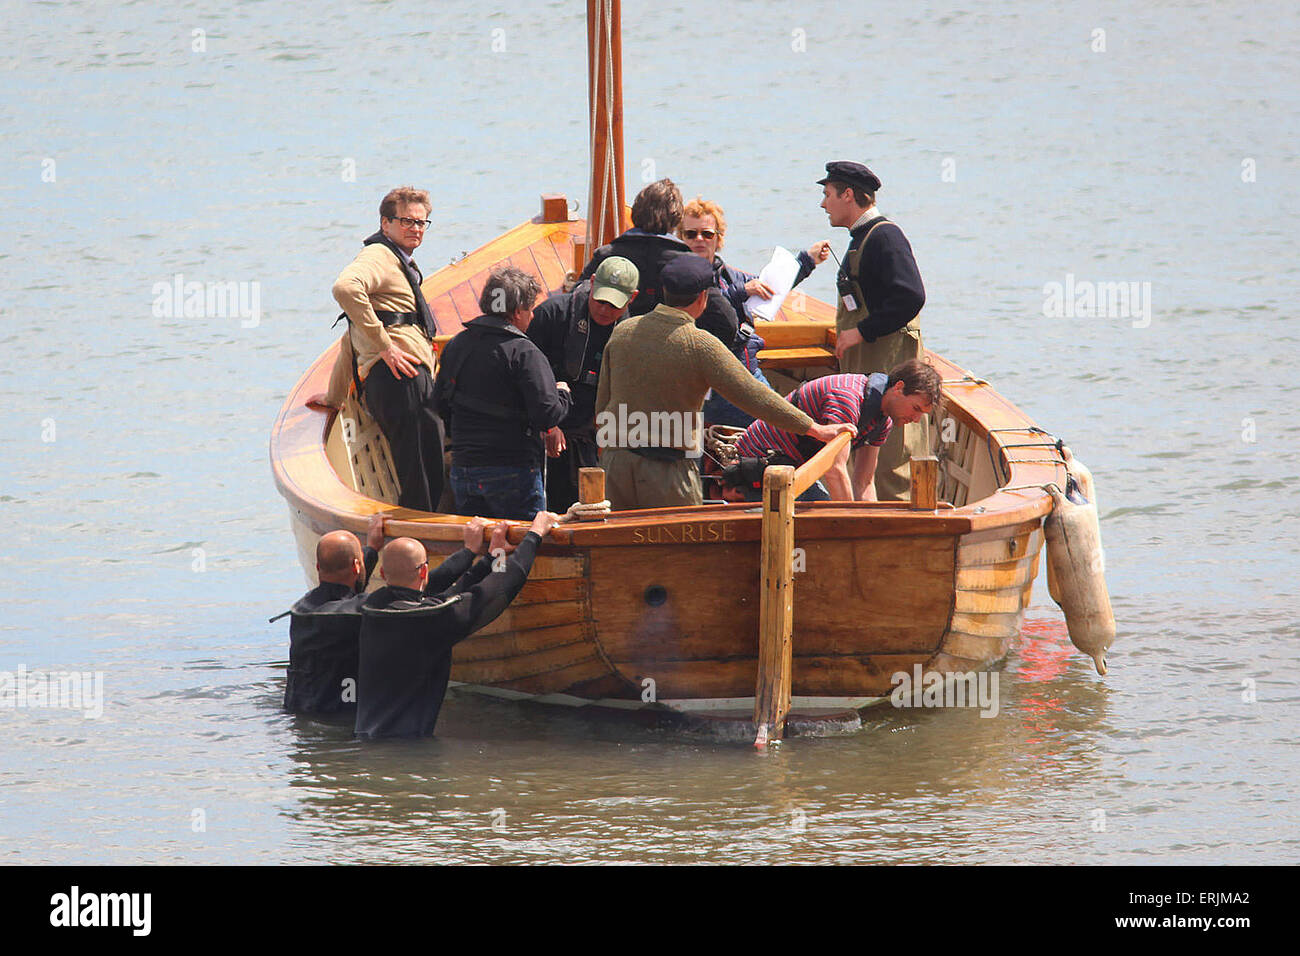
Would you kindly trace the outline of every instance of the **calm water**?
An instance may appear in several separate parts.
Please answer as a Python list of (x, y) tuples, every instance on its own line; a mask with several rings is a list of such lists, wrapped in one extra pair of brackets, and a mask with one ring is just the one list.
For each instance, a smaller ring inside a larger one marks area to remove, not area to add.
[[(332, 338), (329, 284), (374, 225), (379, 196), (407, 181), (432, 190), (435, 224), (418, 256), (428, 271), (533, 215), (544, 190), (586, 199), (583, 4), (526, 2), (484, 17), (481, 4), (5, 3), (0, 25), (1, 438), (0, 669), (102, 671), (103, 716), (56, 709), (0, 709), (0, 860), (8, 862), (547, 861), (1284, 863), (1300, 856), (1296, 798), (1298, 454), (1296, 335), (1300, 14), (1292, 3), (1018, 4), (872, 4), (869, 20), (834, 2), (624, 3), (629, 193), (664, 174), (726, 207), (729, 261), (756, 270), (774, 244), (845, 243), (817, 207), (822, 162), (864, 159), (882, 176), (881, 207), (908, 230), (930, 294), (923, 318), (927, 344), (988, 379), (1044, 426), (1065, 437), (1097, 475), (1118, 639), (1104, 680), (1071, 648), (1041, 579), (1026, 631), (1003, 671), (1001, 713), (880, 711), (852, 738), (789, 740), (774, 752), (540, 708), (453, 696), (433, 741), (363, 747), (343, 728), (282, 715), (286, 627), (264, 623), (304, 589), (283, 504), (268, 477), (266, 436), (289, 386)], [(1150, 316), (1046, 316), (1044, 287), (1070, 281), (1150, 283)], [(178, 273), (187, 281), (259, 283), (259, 314), (169, 315), (163, 290)], [(821, 269), (807, 291), (830, 299), (831, 270)]]

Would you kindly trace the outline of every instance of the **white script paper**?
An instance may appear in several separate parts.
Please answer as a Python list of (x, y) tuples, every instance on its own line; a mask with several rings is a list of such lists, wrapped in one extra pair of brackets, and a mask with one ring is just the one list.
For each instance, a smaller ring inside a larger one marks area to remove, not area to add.
[(799, 270), (799, 260), (784, 247), (776, 247), (770, 261), (764, 266), (759, 275), (759, 279), (769, 287), (774, 293), (771, 299), (765, 299), (753, 294), (746, 300), (746, 304), (755, 320), (773, 320), (793, 286)]

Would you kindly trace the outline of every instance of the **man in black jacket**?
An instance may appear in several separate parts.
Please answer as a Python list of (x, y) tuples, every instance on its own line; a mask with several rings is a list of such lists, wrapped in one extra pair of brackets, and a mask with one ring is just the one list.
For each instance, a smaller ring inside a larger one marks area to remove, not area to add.
[(572, 402), (569, 412), (559, 425), (546, 433), (546, 449), (549, 459), (546, 484), (547, 508), (562, 513), (578, 499), (578, 468), (599, 466), (594, 422), (596, 394), (603, 351), (616, 322), (627, 314), (628, 308), (638, 296), (638, 270), (625, 258), (611, 255), (600, 264), (590, 280), (584, 280), (570, 293), (555, 293), (537, 307), (527, 333), (547, 357), (556, 379), (570, 383)]
[[(910, 244), (900, 228), (878, 213), (874, 198), (882, 183), (869, 168), (856, 162), (835, 161), (826, 164), (821, 206), (827, 213), (831, 225), (850, 229), (850, 243), (837, 275), (836, 351), (842, 373), (868, 374), (886, 372), (910, 359), (925, 360), (918, 315), (925, 302), (925, 291)], [(910, 457), (929, 455), (928, 420), (924, 419), (893, 431), (880, 452), (876, 472), (876, 492), (881, 501), (905, 499), (910, 489)]]
[[(585, 280), (591, 278), (599, 264), (611, 255), (629, 259), (639, 271), (639, 293), (629, 312), (633, 317), (645, 314), (662, 302), (660, 273), (665, 263), (680, 255), (692, 255), (690, 247), (674, 234), (682, 220), (684, 207), (680, 189), (669, 179), (665, 178), (645, 186), (634, 199), (631, 214), (633, 227), (596, 250), (580, 277)], [(710, 290), (705, 310), (695, 322), (698, 327), (713, 334), (734, 354), (744, 343), (739, 336), (739, 320), (733, 307), (720, 290)]]
[[(377, 514), (370, 519), (364, 552), (352, 531), (340, 530), (323, 535), (316, 548), (318, 583), (290, 609), (290, 655), (283, 706), (286, 711), (313, 714), (333, 714), (355, 710), (361, 607), (366, 597), (365, 590), (384, 541), (385, 515)], [(446, 592), (463, 576), (481, 550), (488, 522), (477, 517), (466, 524), (463, 549), (448, 557), (426, 580), (430, 593)]]
[(453, 646), (495, 619), (513, 601), (527, 580), (538, 546), (558, 521), (557, 515), (541, 510), (533, 520), (532, 527), (507, 560), (504, 522), (494, 529), (488, 555), (478, 560), (447, 590), (434, 597), (427, 583), (428, 565), (424, 545), (409, 537), (391, 541), (383, 550), (381, 572), (388, 585), (369, 595), (362, 608), (356, 734), (363, 737), (426, 736), (433, 733), (447, 687)]
[(543, 434), (563, 421), (572, 404), (567, 383), (557, 383), (545, 356), (525, 334), (532, 320), (534, 302), (541, 289), (536, 277), (508, 265), (491, 272), (478, 302), (484, 314), (471, 321), (445, 346), (433, 388), (438, 411), (448, 426), (452, 454), (450, 477), (458, 514), (529, 520), (546, 507), (543, 474), (545, 458)]

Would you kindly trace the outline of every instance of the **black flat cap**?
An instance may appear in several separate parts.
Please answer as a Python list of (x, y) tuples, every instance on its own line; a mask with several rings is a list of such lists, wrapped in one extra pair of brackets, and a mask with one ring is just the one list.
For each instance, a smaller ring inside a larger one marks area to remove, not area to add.
[(669, 260), (662, 269), (660, 275), (660, 282), (663, 292), (674, 297), (697, 296), (713, 284), (713, 270), (711, 264), (703, 257), (690, 253), (682, 253)]
[(862, 164), (848, 161), (832, 161), (825, 164), (827, 176), (816, 182), (823, 185), (830, 181), (842, 182), (859, 188), (867, 192), (874, 193), (881, 188), (881, 181), (869, 168)]

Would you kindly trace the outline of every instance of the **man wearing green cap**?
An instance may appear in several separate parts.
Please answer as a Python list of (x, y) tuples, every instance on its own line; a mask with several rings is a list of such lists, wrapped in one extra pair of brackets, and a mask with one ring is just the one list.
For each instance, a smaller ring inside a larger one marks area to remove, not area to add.
[(545, 433), (546, 447), (549, 460), (546, 487), (548, 509), (562, 513), (578, 499), (578, 468), (599, 466), (594, 423), (596, 393), (604, 349), (616, 322), (627, 315), (628, 308), (637, 295), (639, 276), (636, 266), (626, 258), (615, 256), (604, 259), (590, 279), (582, 281), (572, 292), (555, 294), (536, 307), (527, 334), (548, 359), (557, 381), (569, 382), (571, 390), (571, 409), (559, 425)]

